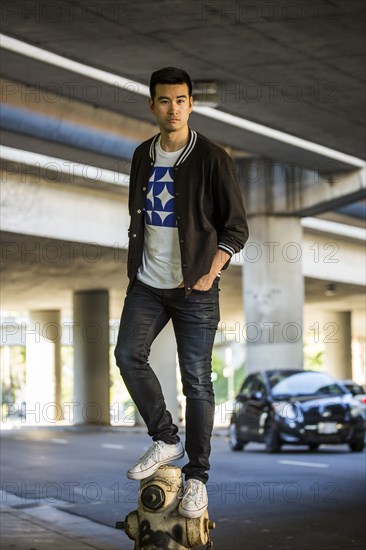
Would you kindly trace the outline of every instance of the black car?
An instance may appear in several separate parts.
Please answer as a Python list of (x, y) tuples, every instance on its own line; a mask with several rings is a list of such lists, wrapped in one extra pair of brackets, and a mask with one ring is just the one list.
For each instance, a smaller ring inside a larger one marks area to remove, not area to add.
[(235, 401), (229, 429), (229, 441), (231, 449), (237, 451), (242, 449), (249, 442), (264, 442), (268, 452), (279, 452), (283, 444), (308, 445), (311, 450), (315, 450), (322, 444), (338, 444), (347, 443), (352, 451), (359, 452), (364, 449), (365, 428), (359, 404), (343, 384), (327, 373), (321, 372), (297, 370), (269, 370), (248, 375), (245, 380)]

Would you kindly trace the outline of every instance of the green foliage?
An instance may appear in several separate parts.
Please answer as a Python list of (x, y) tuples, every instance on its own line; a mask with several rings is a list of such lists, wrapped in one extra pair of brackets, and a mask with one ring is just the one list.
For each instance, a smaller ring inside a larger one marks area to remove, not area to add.
[(61, 399), (62, 403), (69, 403), (73, 401), (74, 397), (74, 364), (73, 366), (74, 358), (74, 350), (73, 346), (61, 346), (61, 394), (62, 398)]
[(315, 353), (310, 353), (306, 352), (306, 348), (304, 351), (304, 369), (307, 370), (315, 370), (319, 371), (324, 370), (324, 353), (323, 351), (319, 351)]
[[(11, 346), (6, 349), (2, 347), (1, 368), (2, 400), (6, 403), (11, 403), (17, 401), (23, 401), (25, 397), (26, 366), (25, 363), (25, 346)], [(5, 361), (5, 354), (7, 354), (7, 358)]]
[[(228, 400), (228, 379), (224, 376), (223, 371), (225, 366), (225, 362), (214, 349), (212, 357), (212, 371), (214, 374), (213, 379), (213, 383), (215, 395), (215, 401), (217, 405)], [(239, 391), (240, 387), (244, 379), (245, 373), (245, 369), (244, 365), (238, 369), (234, 373), (234, 382), (235, 396)]]

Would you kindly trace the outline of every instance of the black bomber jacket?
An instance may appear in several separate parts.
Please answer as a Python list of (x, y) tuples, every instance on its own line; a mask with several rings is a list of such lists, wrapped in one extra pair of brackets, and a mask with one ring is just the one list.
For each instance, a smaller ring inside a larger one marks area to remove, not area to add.
[[(200, 277), (209, 272), (213, 258), (218, 248), (226, 252), (231, 256), (243, 248), (248, 238), (248, 229), (242, 197), (236, 177), (234, 163), (225, 150), (197, 132), (190, 130), (189, 141), (174, 166), (174, 187), (176, 216), (180, 247), (182, 269), (187, 297)], [(134, 152), (130, 174), (129, 211), (131, 218), (129, 233), (128, 264), (129, 290), (142, 261), (144, 241), (144, 212), (148, 183), (155, 162), (155, 145), (160, 133), (138, 146)], [(228, 268), (229, 260), (222, 269)]]

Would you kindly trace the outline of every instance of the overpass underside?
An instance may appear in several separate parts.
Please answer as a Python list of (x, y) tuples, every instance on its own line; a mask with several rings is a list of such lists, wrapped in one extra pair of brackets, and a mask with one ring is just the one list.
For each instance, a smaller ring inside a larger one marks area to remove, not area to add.
[[(2, 220), (2, 310), (8, 315), (2, 329), (4, 359), (11, 344), (26, 344), (27, 404), (61, 401), (61, 345), (68, 337), (74, 349), (74, 401), (80, 403), (79, 411), (92, 402), (100, 405), (99, 422), (109, 423), (110, 346), (114, 343), (126, 287), (126, 260), (129, 219), (127, 208), (129, 173), (134, 147), (158, 131), (147, 108), (149, 74), (158, 66), (184, 65), (194, 81), (214, 81), (218, 91), (218, 108), (196, 105), (190, 120), (192, 127), (224, 146), (234, 159), (248, 215), (250, 238), (243, 252), (233, 258), (231, 267), (221, 277), (221, 317), (217, 341), (218, 354), (231, 347), (240, 367), (245, 363), (247, 371), (272, 367), (304, 367), (304, 356), (322, 354), (324, 367), (342, 378), (354, 376), (359, 382), (365, 377), (364, 333), (364, 221), (359, 213), (365, 206), (364, 120), (363, 55), (363, 7), (354, 1), (343, 4), (293, 1), (290, 9), (264, 12), (271, 6), (257, 2), (254, 16), (242, 2), (154, 2), (154, 14), (146, 1), (135, 4), (97, 0), (84, 9), (82, 3), (40, 1), (36, 2), (6, 2), (3, 12), (1, 103), (2, 107)], [(155, 342), (151, 359), (164, 386), (167, 403), (176, 419), (178, 415), (177, 397), (176, 350), (171, 327)], [(78, 412), (75, 422), (94, 422), (95, 417)], [(56, 407), (53, 415), (59, 419), (65, 412)], [(25, 319), (26, 336), (17, 322)]]
[[(127, 284), (126, 269), (128, 216), (126, 186), (108, 184), (105, 188), (98, 187), (98, 182), (54, 181), (19, 165), (3, 163), (2, 186), (2, 310), (16, 313), (27, 322), (4, 324), (2, 332), (3, 345), (24, 344), (27, 350), (27, 407), (35, 411), (38, 403), (60, 403), (62, 391), (61, 360), (61, 341), (74, 347), (74, 402), (83, 404), (75, 409), (72, 420), (76, 422), (110, 422), (110, 370), (115, 368), (110, 350), (116, 342), (118, 323)], [(325, 368), (342, 378), (362, 378), (364, 366), (362, 347), (364, 343), (364, 239), (359, 226), (342, 233), (343, 224), (313, 217), (303, 217), (290, 212), (253, 211), (253, 190), (249, 189), (248, 211), (251, 236), (244, 251), (233, 258), (230, 268), (221, 275), (221, 317), (217, 339), (218, 353), (230, 346), (245, 364), (247, 371), (272, 367), (303, 368), (304, 347), (322, 351)], [(169, 408), (178, 420), (176, 352), (171, 326), (163, 332), (153, 346), (152, 363), (162, 379)], [(65, 406), (53, 408), (55, 420), (65, 417)], [(39, 376), (48, 381), (47, 390), (39, 391)], [(251, 183), (242, 179), (243, 189)], [(278, 192), (275, 200), (284, 204)], [(359, 186), (358, 176), (350, 177)], [(258, 188), (263, 198), (263, 185)], [(302, 200), (292, 198), (297, 205)]]

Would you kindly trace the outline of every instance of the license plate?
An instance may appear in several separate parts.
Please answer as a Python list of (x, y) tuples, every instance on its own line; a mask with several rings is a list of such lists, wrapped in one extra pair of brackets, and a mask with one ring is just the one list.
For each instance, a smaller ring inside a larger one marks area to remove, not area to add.
[(337, 433), (337, 424), (334, 422), (322, 422), (318, 423), (318, 433), (323, 434), (330, 434)]

